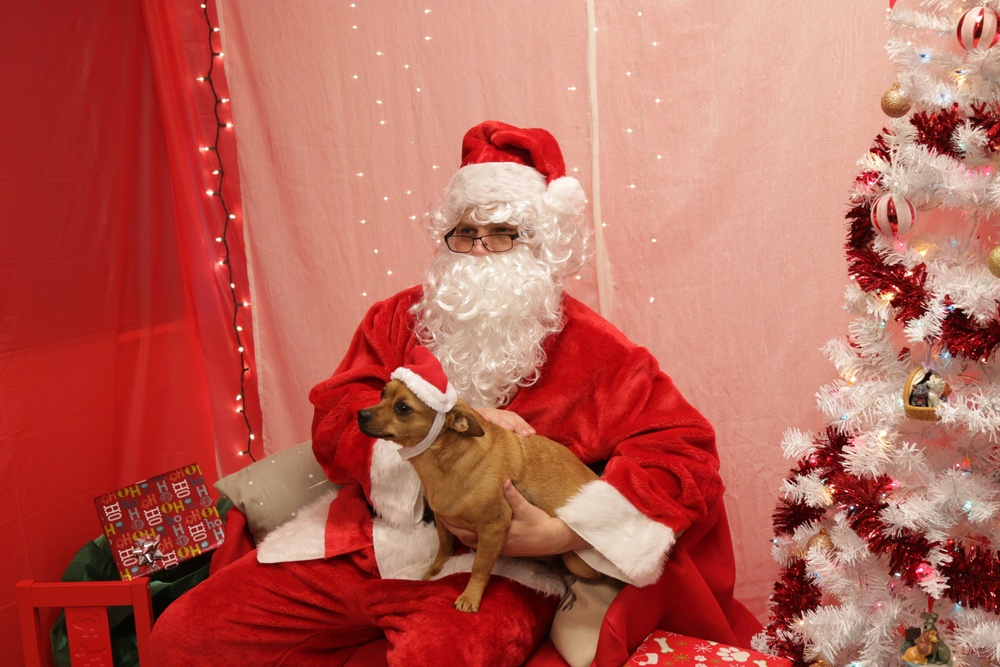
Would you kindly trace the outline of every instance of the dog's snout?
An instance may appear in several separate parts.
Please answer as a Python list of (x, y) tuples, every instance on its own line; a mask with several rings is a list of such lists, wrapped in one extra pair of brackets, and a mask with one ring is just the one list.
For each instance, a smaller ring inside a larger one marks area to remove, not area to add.
[(358, 410), (358, 422), (362, 424), (366, 423), (370, 421), (372, 417), (371, 411), (366, 409)]

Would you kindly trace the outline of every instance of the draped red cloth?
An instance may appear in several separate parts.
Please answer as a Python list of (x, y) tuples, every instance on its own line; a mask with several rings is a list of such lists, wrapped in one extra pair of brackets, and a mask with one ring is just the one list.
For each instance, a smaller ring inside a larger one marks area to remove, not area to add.
[[(208, 29), (199, 3), (121, 2), (114, 0), (65, 0), (59, 3), (12, 3), (0, 24), (0, 70), (5, 99), (0, 108), (0, 419), (0, 583), (0, 625), (17, 628), (12, 591), (16, 579), (57, 580), (78, 548), (101, 533), (92, 497), (193, 461), (201, 464), (210, 482), (248, 462), (237, 455), (247, 446), (248, 430), (234, 398), (240, 393), (241, 361), (234, 345), (234, 316), (228, 273), (219, 269), (222, 213), (204, 190), (213, 183), (206, 155), (197, 148), (213, 140), (216, 124), (211, 93), (193, 79), (209, 66)], [(237, 295), (248, 300), (238, 205), (229, 237)], [(249, 313), (243, 313), (242, 333), (249, 357), (247, 409), (252, 428), (259, 433)], [(235, 145), (231, 130), (222, 134), (229, 199), (238, 204)], [(0, 664), (22, 664), (17, 631), (0, 633)]]

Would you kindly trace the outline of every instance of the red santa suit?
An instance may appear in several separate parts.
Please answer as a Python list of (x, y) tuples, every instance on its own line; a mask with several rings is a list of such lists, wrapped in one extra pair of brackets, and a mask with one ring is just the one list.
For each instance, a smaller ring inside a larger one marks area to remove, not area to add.
[[(388, 635), (390, 651), (399, 654), (389, 664), (436, 665), (444, 658), (404, 639), (439, 640), (441, 632), (470, 652), (454, 664), (520, 664), (547, 630), (562, 590), (558, 579), (528, 559), (501, 559), (477, 614), (465, 614), (450, 607), (465, 585), (470, 556), (459, 556), (438, 582), (417, 582), (437, 549), (433, 526), (424, 522), (419, 480), (408, 463), (399, 458), (392, 443), (372, 440), (357, 429), (357, 410), (376, 404), (383, 386), (417, 346), (411, 309), (422, 293), (416, 286), (372, 307), (356, 333), (347, 354), (332, 377), (314, 388), (313, 451), (331, 480), (344, 486), (330, 503), (273, 532), (260, 547), (260, 561), (298, 561), (261, 563), (254, 553), (225, 568), (173, 604), (156, 625), (159, 637), (168, 634), (160, 625), (196, 624), (210, 641), (199, 655), (213, 654), (213, 664), (323, 664), (337, 651), (341, 665), (354, 651), (377, 650), (367, 643)], [(620, 667), (648, 633), (657, 628), (744, 647), (761, 625), (732, 595), (735, 570), (712, 427), (682, 396), (647, 349), (631, 343), (615, 327), (574, 298), (565, 295), (563, 329), (545, 342), (547, 359), (536, 384), (521, 388), (507, 407), (523, 417), (539, 433), (567, 446), (584, 462), (603, 470), (600, 479), (586, 485), (557, 515), (594, 548), (578, 552), (596, 568), (627, 583), (609, 607), (601, 629), (594, 666)], [(252, 603), (240, 620), (222, 612), (236, 595)], [(303, 635), (320, 634), (316, 626), (328, 626), (323, 641), (303, 648)], [(508, 662), (495, 662), (478, 657), (478, 650), (493, 653), (498, 646)], [(379, 664), (386, 659), (384, 644), (378, 644), (379, 655), (354, 664)], [(162, 664), (197, 664), (178, 657)], [(306, 529), (319, 516), (320, 532)], [(287, 663), (273, 657), (289, 655)]]

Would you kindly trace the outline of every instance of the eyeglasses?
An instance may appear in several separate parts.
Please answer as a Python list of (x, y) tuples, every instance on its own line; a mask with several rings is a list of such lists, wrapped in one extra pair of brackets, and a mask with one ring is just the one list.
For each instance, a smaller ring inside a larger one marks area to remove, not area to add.
[(468, 253), (472, 251), (476, 241), (480, 241), (483, 247), (490, 253), (502, 253), (512, 249), (515, 239), (519, 238), (519, 233), (505, 234), (490, 234), (476, 237), (470, 236), (454, 236), (458, 228), (454, 228), (443, 237), (450, 251), (457, 253)]

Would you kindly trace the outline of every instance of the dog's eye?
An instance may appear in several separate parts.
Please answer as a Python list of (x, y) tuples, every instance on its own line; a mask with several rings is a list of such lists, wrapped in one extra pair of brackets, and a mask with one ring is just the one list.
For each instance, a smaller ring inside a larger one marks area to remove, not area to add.
[(395, 412), (400, 415), (403, 416), (410, 414), (412, 411), (411, 407), (405, 403), (399, 401), (394, 407)]
[(380, 394), (380, 398), (382, 398), (384, 399), (386, 393), (386, 389), (387, 388), (383, 387)]

